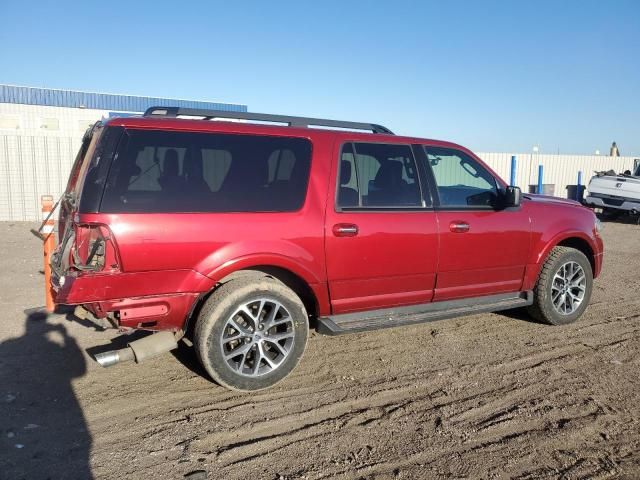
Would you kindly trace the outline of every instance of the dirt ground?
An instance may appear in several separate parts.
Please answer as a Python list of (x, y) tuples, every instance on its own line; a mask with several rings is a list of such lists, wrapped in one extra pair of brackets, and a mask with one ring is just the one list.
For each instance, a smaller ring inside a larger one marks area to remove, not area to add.
[(33, 225), (0, 223), (0, 479), (177, 478), (198, 470), (206, 470), (209, 479), (271, 479), (512, 478), (521, 479), (640, 478), (640, 226), (608, 222), (604, 232), (606, 250), (604, 272), (596, 283), (591, 306), (581, 321), (566, 327), (550, 327), (528, 321), (523, 315), (487, 314), (377, 332), (338, 337), (311, 336), (304, 359), (290, 377), (271, 390), (249, 394), (228, 391), (210, 382), (187, 347), (142, 364), (125, 364), (108, 369), (100, 368), (90, 356), (117, 336), (115, 331), (102, 332), (67, 315), (45, 315), (28, 309), (43, 305), (40, 242), (27, 231)]

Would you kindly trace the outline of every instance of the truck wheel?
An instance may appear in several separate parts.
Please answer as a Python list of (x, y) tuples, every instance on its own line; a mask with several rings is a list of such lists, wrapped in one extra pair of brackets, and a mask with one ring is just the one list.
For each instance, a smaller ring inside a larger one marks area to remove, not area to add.
[(204, 304), (197, 321), (194, 332), (194, 344), (198, 358), (213, 380), (221, 385), (234, 390), (252, 391), (271, 387), (290, 373), (298, 363), (304, 351), (309, 331), (307, 314), (304, 305), (295, 293), (278, 280), (265, 276), (247, 275), (230, 280), (214, 291)]
[(617, 209), (609, 208), (604, 207), (603, 210), (602, 215), (604, 219), (609, 220), (615, 220), (622, 216), (625, 212), (621, 210)]
[(553, 249), (542, 266), (534, 291), (534, 302), (528, 309), (530, 315), (542, 322), (554, 325), (562, 325), (572, 323), (580, 317), (587, 307), (592, 293), (593, 277), (591, 264), (583, 253), (573, 248), (557, 246)]

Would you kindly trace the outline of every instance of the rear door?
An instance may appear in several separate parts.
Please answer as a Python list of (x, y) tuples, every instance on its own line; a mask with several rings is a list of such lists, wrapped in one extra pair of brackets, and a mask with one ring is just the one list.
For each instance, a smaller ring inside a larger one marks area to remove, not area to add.
[(337, 147), (334, 158), (338, 159), (333, 170), (332, 184), (336, 185), (334, 199), (329, 201), (326, 217), (326, 264), (333, 314), (430, 302), (433, 296), (438, 249), (437, 221), (434, 211), (419, 177), (411, 145), (355, 142), (347, 142)]
[(500, 192), (502, 185), (487, 168), (470, 154), (460, 149), (431, 146), (425, 146), (420, 158), (430, 179), (440, 230), (439, 264), (434, 299), (436, 301), (518, 291), (521, 287), (530, 247), (530, 222), (528, 213), (521, 207), (504, 209), (500, 207)]

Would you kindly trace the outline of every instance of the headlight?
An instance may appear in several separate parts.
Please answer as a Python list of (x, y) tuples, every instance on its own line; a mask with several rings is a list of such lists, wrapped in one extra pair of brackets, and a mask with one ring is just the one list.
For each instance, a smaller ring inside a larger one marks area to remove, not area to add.
[(598, 233), (602, 232), (602, 231), (604, 227), (603, 223), (596, 217), (595, 222), (595, 228)]

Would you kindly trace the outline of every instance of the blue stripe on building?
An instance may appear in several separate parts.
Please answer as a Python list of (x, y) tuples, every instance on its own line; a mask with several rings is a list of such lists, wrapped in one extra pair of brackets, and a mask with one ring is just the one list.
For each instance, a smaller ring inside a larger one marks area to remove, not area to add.
[(92, 109), (125, 112), (143, 112), (148, 108), (154, 106), (166, 106), (190, 108), (211, 109), (227, 111), (247, 112), (247, 105), (161, 98), (157, 97), (146, 97), (96, 93), (5, 85), (0, 85), (0, 103), (5, 103)]

